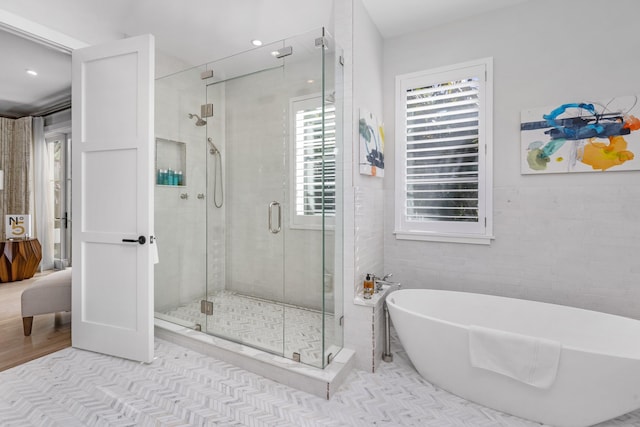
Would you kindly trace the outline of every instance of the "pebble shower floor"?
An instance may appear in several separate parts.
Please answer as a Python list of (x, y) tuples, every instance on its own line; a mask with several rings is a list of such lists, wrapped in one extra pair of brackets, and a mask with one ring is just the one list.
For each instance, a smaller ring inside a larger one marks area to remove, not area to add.
[[(213, 302), (213, 314), (207, 320), (200, 310), (200, 299), (164, 313), (168, 318), (180, 319), (194, 324), (201, 324), (204, 331), (206, 322), (208, 330), (216, 335), (229, 338), (247, 345), (291, 358), (293, 352), (299, 353), (301, 362), (317, 367), (321, 367), (322, 355), (322, 314), (318, 311), (243, 295), (228, 291), (219, 291), (209, 295), (208, 300)], [(326, 314), (325, 319), (325, 342), (328, 348), (325, 354), (335, 350), (329, 345), (333, 342), (334, 318), (333, 314)]]

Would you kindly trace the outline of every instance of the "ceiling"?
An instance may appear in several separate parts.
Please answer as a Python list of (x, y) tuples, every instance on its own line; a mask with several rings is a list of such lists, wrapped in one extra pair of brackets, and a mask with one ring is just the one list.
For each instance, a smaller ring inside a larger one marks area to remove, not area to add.
[(362, 1), (384, 39), (392, 38), (449, 23), (455, 21), (487, 13), (502, 8), (516, 5), (529, 0), (392, 0), (362, 0)]
[[(0, 68), (0, 116), (11, 118), (17, 118), (29, 115), (45, 115), (52, 111), (58, 110), (69, 106), (71, 101), (71, 66), (69, 54), (58, 51), (44, 45), (4, 31), (0, 31), (0, 52), (3, 52), (3, 64)], [(39, 72), (37, 76), (28, 75), (26, 70), (32, 70)]]
[[(46, 0), (35, 0), (27, 2), (0, 0), (0, 9), (23, 17), (90, 44), (94, 44), (133, 35), (151, 33), (155, 35), (157, 50), (174, 57), (180, 69), (201, 64), (252, 48), (249, 41), (256, 39), (271, 42), (320, 28), (333, 20), (333, 2), (328, 0), (193, 0), (186, 2), (167, 0), (56, 0), (56, 9)], [(0, 50), (3, 54), (3, 65), (0, 69), (0, 116), (17, 117), (40, 114), (48, 109), (54, 109), (70, 99), (70, 59), (69, 55), (0, 31)], [(526, 0), (362, 0), (372, 19), (385, 39), (429, 28), (520, 3)], [(40, 73), (35, 79), (24, 72), (29, 67)]]

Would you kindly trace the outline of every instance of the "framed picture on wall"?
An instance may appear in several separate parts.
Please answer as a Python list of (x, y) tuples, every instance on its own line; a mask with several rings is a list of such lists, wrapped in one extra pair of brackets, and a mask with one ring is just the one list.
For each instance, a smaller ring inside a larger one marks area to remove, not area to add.
[(640, 119), (640, 108), (638, 95), (630, 95), (599, 101), (572, 101), (559, 105), (522, 111), (521, 116), (521, 174), (536, 174), (640, 170)]
[(359, 128), (360, 153), (359, 160), (359, 166), (360, 174), (375, 176), (380, 177), (384, 177), (384, 134), (383, 129), (374, 115), (365, 109), (360, 109)]

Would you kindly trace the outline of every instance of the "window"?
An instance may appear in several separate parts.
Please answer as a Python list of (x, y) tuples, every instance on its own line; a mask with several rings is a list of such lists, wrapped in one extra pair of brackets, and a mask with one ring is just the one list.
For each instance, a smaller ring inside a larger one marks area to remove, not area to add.
[(45, 228), (50, 227), (48, 240), (53, 242), (52, 264), (50, 268), (60, 269), (71, 265), (71, 244), (72, 240), (71, 217), (71, 133), (46, 133), (44, 154), (46, 158), (42, 173), (47, 175), (46, 189), (41, 195), (45, 211), (49, 214), (49, 218), (46, 222)]
[(332, 219), (335, 215), (335, 183), (336, 173), (335, 150), (335, 106), (331, 103), (325, 103), (324, 110), (324, 132), (323, 128), (323, 119), (322, 96), (316, 95), (292, 99), (291, 103), (293, 144), (292, 145), (292, 202), (291, 227), (299, 228), (322, 229), (323, 217), (332, 217), (324, 225), (333, 225)]
[(458, 65), (399, 76), (396, 79), (397, 107), (396, 124), (396, 237), (401, 239), (430, 240), (489, 244), (492, 237), (492, 170), (491, 166), (492, 108), (492, 61), (491, 58)]

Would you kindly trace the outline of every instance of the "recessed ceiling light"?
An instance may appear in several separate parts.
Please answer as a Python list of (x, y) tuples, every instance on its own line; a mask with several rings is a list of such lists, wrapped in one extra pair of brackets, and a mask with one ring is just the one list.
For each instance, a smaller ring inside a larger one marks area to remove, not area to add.
[(37, 76), (38, 74), (35, 70), (29, 69), (25, 69), (26, 73), (32, 76)]
[(263, 42), (257, 39), (255, 39), (251, 41), (251, 43), (252, 45), (257, 47), (262, 46)]

